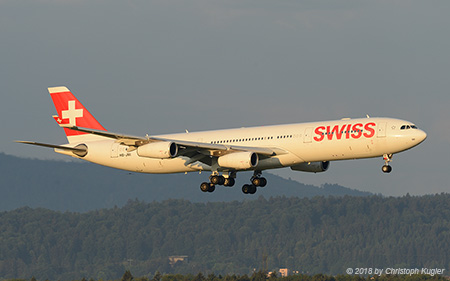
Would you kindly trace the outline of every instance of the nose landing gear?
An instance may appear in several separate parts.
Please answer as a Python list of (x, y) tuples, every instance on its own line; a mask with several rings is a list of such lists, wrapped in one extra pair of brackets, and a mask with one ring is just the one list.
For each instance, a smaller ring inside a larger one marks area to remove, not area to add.
[(385, 165), (382, 166), (382, 171), (385, 173), (390, 173), (392, 171), (392, 167), (388, 164), (392, 161), (393, 154), (385, 154), (384, 153), (383, 158), (385, 162)]

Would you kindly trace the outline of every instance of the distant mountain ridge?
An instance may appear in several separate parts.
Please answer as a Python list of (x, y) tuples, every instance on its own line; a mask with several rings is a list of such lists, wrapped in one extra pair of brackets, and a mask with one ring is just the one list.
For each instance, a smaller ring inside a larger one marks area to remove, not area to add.
[(52, 210), (81, 212), (124, 205), (129, 199), (137, 199), (148, 202), (170, 199), (184, 199), (194, 202), (227, 202), (237, 200), (255, 199), (262, 195), (266, 198), (275, 196), (298, 197), (331, 196), (369, 196), (373, 193), (359, 191), (336, 185), (325, 185), (321, 187), (304, 184), (268, 173), (264, 174), (269, 183), (266, 188), (259, 188), (255, 195), (244, 195), (240, 187), (250, 179), (251, 173), (239, 173), (236, 184), (233, 188), (218, 186), (214, 193), (204, 193), (200, 191), (199, 184), (203, 181), (207, 180), (209, 173), (205, 172), (200, 175), (196, 173), (161, 175), (132, 173), (88, 163), (67, 162), (51, 160), (26, 159), (0, 153), (0, 211), (10, 210), (25, 206), (47, 208)]

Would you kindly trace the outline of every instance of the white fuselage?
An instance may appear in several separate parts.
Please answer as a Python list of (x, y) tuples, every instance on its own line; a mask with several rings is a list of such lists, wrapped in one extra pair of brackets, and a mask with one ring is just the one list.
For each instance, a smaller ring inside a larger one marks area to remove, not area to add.
[[(260, 157), (258, 165), (250, 170), (263, 170), (287, 167), (306, 162), (327, 161), (377, 157), (387, 154), (394, 154), (411, 148), (419, 144), (426, 138), (426, 134), (421, 130), (412, 127), (411, 123), (403, 120), (388, 118), (366, 118), (362, 119), (347, 119), (330, 121), (231, 129), (175, 134), (161, 135), (157, 137), (183, 141), (189, 141), (230, 146), (266, 147), (275, 149), (282, 152), (274, 156), (266, 157)], [(83, 142), (88, 148), (88, 153), (83, 159), (95, 163), (115, 168), (144, 173), (170, 173), (200, 171), (214, 169), (210, 166), (187, 157), (182, 156), (166, 159), (158, 159), (139, 156), (136, 150), (129, 151), (129, 147), (109, 138), (101, 138), (97, 141)], [(57, 152), (74, 156), (71, 153), (56, 149)], [(219, 171), (228, 171), (219, 167)]]

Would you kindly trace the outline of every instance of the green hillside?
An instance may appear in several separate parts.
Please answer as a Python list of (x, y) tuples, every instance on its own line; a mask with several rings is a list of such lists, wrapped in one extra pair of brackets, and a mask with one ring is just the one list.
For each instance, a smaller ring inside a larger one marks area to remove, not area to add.
[[(310, 274), (345, 274), (345, 269), (360, 267), (450, 268), (450, 194), (441, 194), (418, 197), (386, 198), (377, 196), (365, 197), (316, 197), (309, 199), (279, 197), (267, 199), (261, 197), (252, 201), (236, 201), (225, 203), (194, 203), (183, 200), (171, 200), (149, 203), (130, 201), (122, 208), (103, 209), (84, 213), (60, 212), (43, 209), (22, 208), (0, 213), (0, 278), (27, 278), (71, 280), (84, 277), (98, 279), (118, 279), (127, 268), (136, 276), (152, 276), (157, 271), (164, 273), (180, 273), (251, 274), (253, 270), (287, 268)], [(187, 256), (187, 260), (170, 265), (168, 256)]]
[(138, 199), (148, 202), (172, 199), (184, 199), (194, 202), (219, 202), (249, 199), (253, 200), (261, 195), (267, 198), (273, 196), (302, 197), (325, 196), (367, 196), (373, 194), (335, 185), (325, 185), (321, 187), (307, 185), (268, 173), (264, 173), (270, 183), (264, 188), (260, 188), (255, 195), (244, 195), (240, 189), (243, 184), (248, 183), (252, 173), (248, 172), (240, 173), (234, 188), (217, 187), (215, 193), (204, 193), (199, 190), (200, 183), (208, 179), (210, 173), (168, 174), (170, 175), (132, 173), (105, 167), (85, 162), (69, 162), (20, 158), (0, 153), (0, 211), (12, 210), (23, 206), (42, 207), (53, 210), (81, 212), (103, 208), (111, 208), (115, 206), (124, 206), (129, 199)]

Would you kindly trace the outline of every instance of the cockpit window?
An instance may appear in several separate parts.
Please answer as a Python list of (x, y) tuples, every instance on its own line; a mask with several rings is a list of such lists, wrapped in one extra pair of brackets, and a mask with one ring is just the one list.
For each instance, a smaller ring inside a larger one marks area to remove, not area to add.
[(402, 130), (409, 129), (418, 129), (416, 125), (402, 125), (400, 129)]

